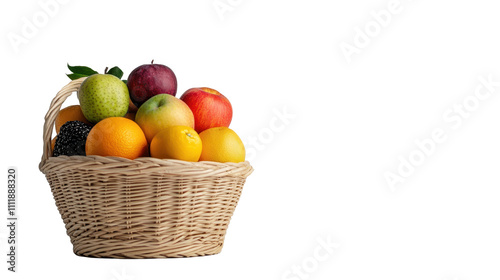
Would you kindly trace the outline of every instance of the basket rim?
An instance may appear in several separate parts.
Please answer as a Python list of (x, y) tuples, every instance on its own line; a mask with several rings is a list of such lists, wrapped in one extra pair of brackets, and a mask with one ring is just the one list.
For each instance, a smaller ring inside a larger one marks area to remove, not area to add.
[(171, 159), (161, 159), (149, 157), (142, 157), (131, 160), (126, 158), (118, 157), (89, 155), (91, 156), (66, 156), (50, 157), (40, 162), (39, 167), (40, 171), (46, 175), (53, 172), (78, 171), (82, 171), (106, 173), (121, 173), (130, 175), (140, 173), (159, 173), (177, 175), (204, 176), (228, 176), (246, 178), (253, 172), (253, 168), (248, 161), (236, 163), (230, 162), (220, 163), (222, 162), (207, 161), (193, 162)]

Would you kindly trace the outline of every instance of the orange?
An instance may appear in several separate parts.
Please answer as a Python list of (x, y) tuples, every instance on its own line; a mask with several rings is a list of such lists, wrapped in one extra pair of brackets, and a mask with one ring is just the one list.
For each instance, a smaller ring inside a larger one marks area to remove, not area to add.
[(132, 120), (122, 117), (109, 117), (111, 118), (106, 118), (97, 123), (91, 130), (86, 141), (86, 155), (112, 156), (133, 159), (143, 156), (147, 156), (148, 152), (148, 144), (145, 136), (141, 128)]
[(203, 131), (199, 134), (202, 142), (202, 152), (200, 157), (200, 161), (232, 162), (236, 163), (245, 161), (245, 148), (240, 138), (232, 129), (225, 127), (214, 127)]
[(195, 162), (199, 160), (202, 150), (202, 142), (197, 132), (192, 127), (177, 125), (179, 126), (171, 126), (162, 130), (154, 136), (151, 142), (150, 147), (151, 156), (156, 158), (167, 159), (175, 159)]
[(58, 114), (55, 120), (55, 124), (56, 132), (59, 133), (60, 129), (60, 127), (64, 124), (69, 121), (80, 121), (90, 125), (92, 124), (85, 118), (81, 109), (80, 105), (72, 105), (61, 110)]

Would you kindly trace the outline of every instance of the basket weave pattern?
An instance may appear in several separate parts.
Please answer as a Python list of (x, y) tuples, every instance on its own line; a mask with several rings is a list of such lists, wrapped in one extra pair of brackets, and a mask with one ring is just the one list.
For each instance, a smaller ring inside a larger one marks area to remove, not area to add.
[(50, 157), (51, 153), (50, 140), (54, 122), (64, 100), (77, 90), (84, 78), (70, 82), (56, 95), (45, 118), (44, 133), (44, 151), (39, 168), (46, 176), (58, 208), (73, 246), (74, 254), (93, 257), (130, 258), (148, 258), (187, 257), (217, 254), (221, 251), (229, 222), (240, 197), (245, 180), (254, 171), (249, 163), (188, 162), (176, 160), (167, 160), (144, 157), (133, 160), (115, 157), (87, 156), (69, 156)]

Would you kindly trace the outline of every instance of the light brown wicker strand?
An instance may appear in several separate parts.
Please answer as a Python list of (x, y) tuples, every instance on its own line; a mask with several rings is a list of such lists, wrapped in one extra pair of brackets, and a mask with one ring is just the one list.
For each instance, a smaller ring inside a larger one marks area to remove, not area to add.
[(52, 153), (51, 148), (51, 138), (55, 120), (60, 110), (63, 103), (73, 92), (77, 91), (81, 84), (86, 78), (84, 77), (72, 81), (60, 90), (50, 104), (50, 108), (47, 113), (45, 117), (45, 121), (43, 131), (43, 142), (44, 146), (43, 149), (43, 153), (41, 163), (48, 159)]
[(63, 102), (78, 89), (85, 77), (71, 82), (56, 95), (45, 118), (43, 137), (44, 142), (42, 159), (39, 168), (46, 176), (58, 208), (73, 246), (74, 253), (81, 256), (119, 258), (148, 258), (187, 257), (217, 254), (222, 248), (228, 224), (239, 199), (245, 180), (254, 171), (249, 163), (188, 162), (176, 160), (168, 160), (145, 157), (132, 160), (116, 157), (86, 156), (69, 156), (49, 157), (52, 153), (50, 143), (55, 120)]

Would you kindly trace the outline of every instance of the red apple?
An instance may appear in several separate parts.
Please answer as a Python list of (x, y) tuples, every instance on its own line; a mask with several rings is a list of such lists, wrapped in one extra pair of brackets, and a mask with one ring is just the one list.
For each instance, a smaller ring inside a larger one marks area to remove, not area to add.
[(167, 66), (160, 64), (153, 64), (153, 60), (152, 63), (139, 66), (131, 72), (127, 80), (127, 84), (130, 94), (130, 98), (137, 108), (138, 108), (151, 97), (160, 94), (169, 94), (175, 97), (177, 88), (177, 80), (173, 71)]
[(186, 91), (180, 98), (183, 101), (189, 106), (193, 113), (195, 121), (195, 130), (199, 133), (207, 129), (214, 127), (229, 127), (232, 119), (232, 108), (231, 104), (227, 98), (216, 90), (205, 87), (201, 87), (199, 88), (192, 88)]

